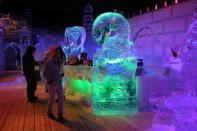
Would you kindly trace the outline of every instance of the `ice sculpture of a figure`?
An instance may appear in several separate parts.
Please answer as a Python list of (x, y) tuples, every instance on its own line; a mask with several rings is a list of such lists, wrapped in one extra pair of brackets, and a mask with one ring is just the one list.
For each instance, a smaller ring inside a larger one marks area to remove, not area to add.
[(172, 96), (165, 100), (165, 103), (166, 107), (167, 107), (173, 111), (175, 117), (173, 125), (174, 124), (176, 131), (196, 131), (197, 129), (197, 115), (196, 111), (197, 107), (197, 99), (196, 95), (197, 91), (197, 70), (196, 66), (197, 62), (197, 18), (197, 12), (195, 13), (194, 14), (194, 18), (192, 23), (189, 27), (187, 34), (187, 39), (186, 44), (183, 51), (181, 52), (181, 56), (183, 65), (182, 70), (179, 77), (180, 77), (181, 84), (180, 84), (176, 87), (183, 89), (182, 93), (173, 92)]
[(190, 95), (195, 95), (197, 90), (197, 72), (196, 74), (197, 68), (196, 69), (197, 59), (197, 54), (196, 56), (197, 50), (197, 11), (194, 16), (193, 22), (189, 27), (187, 35), (187, 40), (184, 52), (182, 52), (181, 56), (183, 63), (183, 67), (182, 71), (181, 76), (183, 76), (181, 82), (182, 80), (182, 84), (181, 87), (182, 87), (189, 90), (187, 91), (193, 91), (189, 93), (193, 93)]
[(135, 58), (133, 52), (133, 43), (129, 41), (130, 35), (130, 26), (127, 20), (121, 15), (117, 13), (107, 12), (109, 13), (104, 13), (97, 17), (93, 25), (93, 37), (97, 42), (98, 44), (102, 44), (102, 48), (96, 52), (93, 58), (93, 71), (94, 73), (92, 79), (93, 84), (94, 88), (94, 96), (93, 101), (94, 109), (94, 113), (99, 114), (116, 114), (129, 113), (133, 112), (136, 106), (136, 89), (137, 83), (135, 79), (136, 63)]
[(84, 28), (83, 27), (75, 26), (74, 27), (70, 27), (66, 28), (64, 36), (64, 43), (65, 43), (63, 47), (63, 49), (64, 53), (70, 57), (75, 56), (79, 56), (80, 54), (80, 53), (84, 52), (85, 48), (84, 49), (84, 44), (86, 37), (86, 32)]
[(36, 61), (43, 61), (45, 56), (45, 52), (47, 51), (44, 41), (43, 37), (39, 35), (37, 35), (38, 43), (34, 46), (36, 47), (35, 58)]

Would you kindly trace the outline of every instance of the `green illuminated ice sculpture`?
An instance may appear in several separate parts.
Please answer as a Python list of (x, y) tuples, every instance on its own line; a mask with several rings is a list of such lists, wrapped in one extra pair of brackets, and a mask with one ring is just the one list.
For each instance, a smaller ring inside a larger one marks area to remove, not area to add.
[(93, 29), (92, 33), (93, 37), (97, 43), (102, 45), (102, 48), (97, 51), (93, 58), (93, 74), (92, 81), (94, 88), (93, 106), (95, 115), (96, 114), (102, 115), (123, 114), (133, 113), (137, 112), (137, 93), (138, 81), (135, 76), (136, 66), (136, 61), (135, 57), (133, 53), (133, 43), (129, 40), (130, 36), (130, 25), (126, 19), (121, 15), (117, 13), (107, 12), (109, 13), (104, 13), (97, 17), (93, 25)]

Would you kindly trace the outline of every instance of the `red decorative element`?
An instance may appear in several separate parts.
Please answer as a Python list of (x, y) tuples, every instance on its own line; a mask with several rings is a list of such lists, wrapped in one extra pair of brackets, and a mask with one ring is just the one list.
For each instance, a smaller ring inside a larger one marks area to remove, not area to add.
[(167, 7), (167, 1), (164, 1), (164, 7)]
[(150, 11), (149, 7), (147, 7), (146, 10), (148, 13)]
[(155, 4), (155, 10), (158, 10), (158, 6), (159, 5)]
[(142, 14), (142, 10), (140, 8), (140, 14)]
[(178, 4), (178, 0), (175, 0), (175, 4)]

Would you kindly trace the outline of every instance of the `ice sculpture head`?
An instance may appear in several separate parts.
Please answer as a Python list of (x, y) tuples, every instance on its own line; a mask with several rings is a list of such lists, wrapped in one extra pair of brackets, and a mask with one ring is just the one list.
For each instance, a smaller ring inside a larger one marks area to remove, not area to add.
[[(94, 22), (93, 27), (93, 34), (92, 34), (94, 38), (98, 43), (98, 44), (102, 44), (102, 48), (96, 52), (93, 59), (94, 67), (94, 71), (105, 75), (110, 75), (119, 74), (126, 76), (128, 71), (131, 77), (132, 77), (136, 68), (135, 57), (133, 53), (133, 43), (129, 41), (130, 35), (130, 26), (127, 20), (121, 15), (117, 13), (113, 13), (109, 12), (108, 13), (100, 14), (102, 15), (98, 16)], [(129, 65), (128, 67), (122, 66), (124, 65)], [(131, 65), (127, 64), (130, 63)]]
[(97, 44), (103, 44), (105, 40), (111, 37), (116, 36), (121, 37), (123, 39), (129, 39), (130, 37), (130, 24), (128, 22), (121, 14), (112, 12), (108, 12), (100, 15), (95, 19), (93, 26), (93, 30), (92, 34), (94, 39), (99, 43)]
[(69, 44), (69, 46), (73, 46), (76, 45), (78, 40), (81, 39), (81, 43), (80, 45), (81, 47), (83, 43), (84, 43), (86, 35), (85, 29), (83, 27), (75, 26), (74, 27), (70, 27), (66, 28), (64, 36), (65, 36), (65, 40), (67, 40)]
[(63, 49), (64, 53), (70, 56), (77, 56), (81, 53), (84, 52), (85, 48), (84, 49), (84, 44), (86, 37), (86, 32), (84, 28), (83, 27), (75, 26), (74, 27), (70, 27), (66, 28), (64, 36), (64, 42)]

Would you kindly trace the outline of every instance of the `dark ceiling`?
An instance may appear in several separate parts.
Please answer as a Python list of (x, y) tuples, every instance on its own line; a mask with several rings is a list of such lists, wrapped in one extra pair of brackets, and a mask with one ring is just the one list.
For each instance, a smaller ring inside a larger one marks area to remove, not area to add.
[[(6, 13), (10, 13), (13, 16), (23, 16), (24, 14), (24, 9), (26, 8), (30, 8), (32, 12), (32, 16), (33, 26), (37, 27), (50, 28), (55, 29), (64, 28), (68, 26), (79, 25), (83, 24), (82, 23), (83, 11), (84, 6), (89, 2), (93, 7), (94, 9), (94, 17), (98, 16), (101, 13), (109, 11), (113, 11), (116, 9), (119, 11), (124, 11), (126, 18), (128, 15), (132, 16), (134, 11), (136, 15), (137, 13), (138, 15), (140, 9), (142, 9), (142, 13), (146, 11), (146, 7), (150, 7), (151, 11), (156, 3), (160, 6), (162, 6), (164, 0), (0, 0), (0, 12)], [(165, 0), (169, 3), (173, 3), (175, 1), (173, 0)]]

